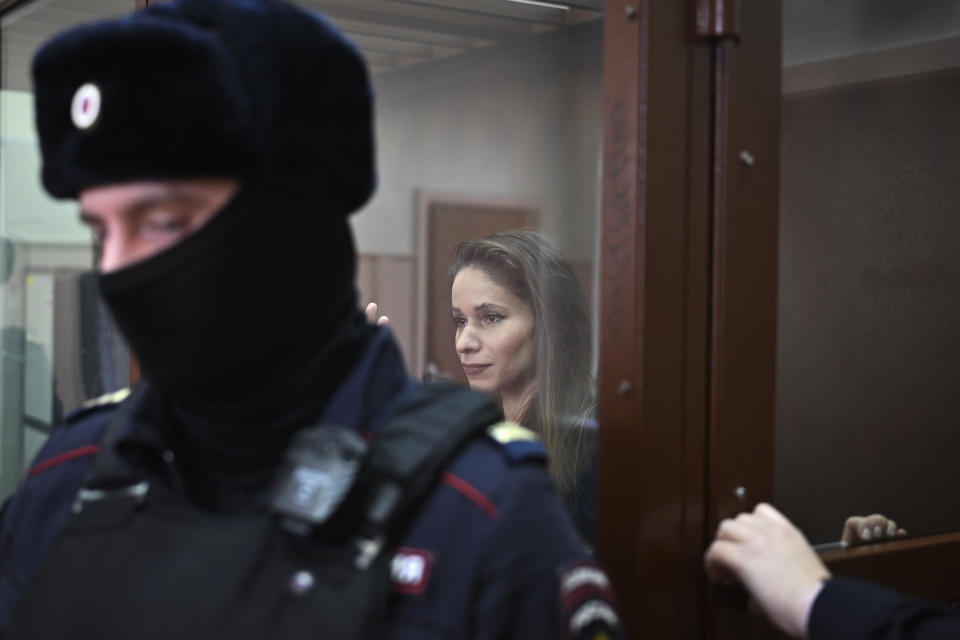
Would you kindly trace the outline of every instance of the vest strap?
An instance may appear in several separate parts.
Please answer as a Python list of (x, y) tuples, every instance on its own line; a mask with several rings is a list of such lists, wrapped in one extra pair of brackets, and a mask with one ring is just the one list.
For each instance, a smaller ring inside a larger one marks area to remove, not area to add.
[(354, 564), (360, 571), (370, 566), (384, 548), (396, 540), (419, 504), (437, 484), (443, 471), (466, 444), (503, 417), (494, 398), (448, 383), (432, 383), (414, 389), (376, 431), (368, 448), (350, 439), (359, 437), (336, 427), (322, 426), (299, 435), (287, 453), (286, 463), (278, 478), (271, 502), (274, 512), (281, 516), (281, 523), (288, 531), (330, 539), (343, 538), (350, 539), (356, 551)]

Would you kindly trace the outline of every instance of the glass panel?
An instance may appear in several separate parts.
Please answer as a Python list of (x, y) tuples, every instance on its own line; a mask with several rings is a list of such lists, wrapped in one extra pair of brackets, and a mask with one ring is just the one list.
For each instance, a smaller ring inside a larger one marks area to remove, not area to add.
[(39, 152), (33, 121), (29, 65), (36, 48), (54, 33), (74, 24), (127, 13), (135, 6), (132, 0), (58, 0), (23, 3), (1, 15), (0, 94), (0, 303), (2, 366), (0, 377), (0, 498), (4, 498), (15, 488), (33, 456), (62, 417), (90, 398), (128, 385), (129, 357), (97, 298), (95, 280), (90, 273), (94, 255), (89, 232), (77, 222), (76, 204), (52, 201), (41, 188)]
[(846, 516), (884, 512), (914, 534), (960, 529), (960, 515), (952, 506), (960, 479), (960, 399), (957, 364), (960, 360), (960, 215), (960, 156), (957, 152), (960, 124), (960, 3), (946, 1), (784, 0), (782, 159), (775, 499), (815, 543), (837, 539)]
[[(372, 0), (300, 2), (325, 14), (359, 45), (370, 63), (377, 100), (377, 128), (380, 186), (373, 200), (353, 220), (359, 252), (358, 281), (362, 301), (375, 300), (386, 315), (414, 374), (468, 381), (456, 349), (448, 272), (452, 247), (459, 241), (519, 227), (532, 227), (563, 253), (561, 276), (535, 268), (534, 286), (549, 292), (545, 306), (532, 303), (530, 294), (494, 281), (502, 289), (519, 292), (521, 306), (477, 317), (478, 336), (493, 326), (512, 326), (524, 310), (536, 314), (531, 330), (542, 342), (525, 333), (519, 343), (464, 349), (491, 354), (469, 371), (472, 383), (501, 393), (507, 413), (545, 436), (569, 485), (580, 492), (576, 515), (592, 510), (594, 357), (597, 298), (602, 124), (602, 0), (578, 0), (575, 6), (507, 0), (446, 0), (388, 3)], [(75, 205), (51, 202), (40, 189), (36, 137), (32, 126), (28, 64), (36, 45), (68, 24), (130, 11), (133, 0), (54, 0), (24, 4), (3, 17), (3, 109), (0, 228), (13, 266), (1, 295), (5, 332), (3, 394), (2, 453), (3, 491), (8, 493), (22, 474), (25, 460), (60, 416), (88, 396), (126, 384), (126, 363), (117, 357), (116, 342), (94, 294), (94, 281), (85, 274), (94, 259), (88, 233), (77, 223)], [(519, 409), (532, 397), (553, 399), (538, 404), (540, 417)], [(572, 282), (578, 281), (584, 299), (578, 302)], [(586, 345), (573, 357), (570, 344)], [(535, 265), (549, 263), (539, 253)], [(582, 340), (569, 332), (582, 328)]]
[[(579, 468), (562, 475), (582, 493), (576, 513), (593, 510), (593, 389), (601, 192), (600, 167), (602, 132), (602, 0), (577, 1), (576, 7), (505, 0), (429, 0), (425, 2), (357, 3), (315, 2), (303, 3), (324, 12), (364, 49), (371, 66), (375, 88), (380, 185), (374, 198), (353, 220), (360, 256), (358, 281), (362, 301), (376, 300), (391, 326), (415, 375), (468, 381), (460, 361), (482, 365), (470, 371), (472, 385), (501, 392), (508, 417), (518, 417), (509, 387), (519, 380), (494, 373), (498, 367), (521, 366), (522, 348), (505, 344), (499, 354), (484, 339), (457, 351), (448, 272), (453, 245), (461, 241), (516, 227), (533, 227), (560, 249), (584, 293), (587, 322), (577, 323), (575, 312), (557, 306), (574, 298), (569, 285), (537, 312), (536, 330), (550, 348), (532, 357), (540, 384), (539, 398), (554, 398), (549, 427), (528, 412), (519, 421), (549, 437), (554, 428), (563, 440), (573, 437), (588, 454), (556, 454)], [(560, 333), (582, 326), (586, 335), (583, 356), (571, 356), (576, 339)], [(473, 318), (463, 313), (464, 332), (473, 332)], [(554, 276), (540, 282), (549, 289)], [(543, 318), (546, 310), (559, 318)], [(482, 322), (500, 322), (493, 315)], [(563, 443), (550, 446), (561, 452)]]

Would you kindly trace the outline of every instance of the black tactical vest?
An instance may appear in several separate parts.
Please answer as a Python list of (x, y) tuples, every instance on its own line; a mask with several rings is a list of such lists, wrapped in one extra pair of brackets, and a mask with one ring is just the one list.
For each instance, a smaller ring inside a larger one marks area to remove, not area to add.
[(502, 417), (493, 399), (450, 385), (431, 384), (416, 389), (377, 431), (369, 446), (351, 431), (328, 427), (305, 430), (296, 438), (279, 473), (270, 508), (242, 516), (227, 516), (201, 511), (162, 485), (149, 483), (116, 454), (114, 444), (124, 407), (107, 431), (97, 457), (68, 518), (27, 589), (10, 627), (9, 638), (181, 639), (190, 638), (244, 640), (248, 639), (321, 638), (333, 640), (378, 637), (390, 595), (390, 551), (451, 459), (467, 442)]

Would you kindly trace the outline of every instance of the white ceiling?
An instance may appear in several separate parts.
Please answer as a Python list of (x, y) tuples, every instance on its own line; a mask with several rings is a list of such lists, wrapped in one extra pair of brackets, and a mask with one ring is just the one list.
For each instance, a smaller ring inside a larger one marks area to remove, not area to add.
[[(553, 0), (566, 5), (567, 9), (516, 2), (511, 0), (297, 0), (297, 4), (322, 12), (353, 39), (364, 52), (374, 74), (476, 49), (513, 41), (565, 26), (601, 18), (604, 0)], [(29, 90), (28, 72), (31, 59), (38, 46), (54, 34), (70, 26), (108, 17), (120, 16), (133, 10), (136, 0), (0, 0), (0, 11), (8, 10), (3, 14), (0, 59), (2, 66), (2, 85), (4, 89)]]
[[(552, 0), (570, 8), (566, 9), (503, 0), (293, 0), (300, 5), (323, 12), (363, 49), (374, 74), (460, 53), (531, 37), (543, 32), (603, 17), (604, 0)], [(788, 67), (802, 63), (960, 36), (960, 0), (783, 0), (784, 65)], [(36, 48), (53, 34), (72, 25), (132, 12), (136, 0), (0, 0), (3, 27), (0, 43), (3, 89), (29, 90), (28, 69)]]

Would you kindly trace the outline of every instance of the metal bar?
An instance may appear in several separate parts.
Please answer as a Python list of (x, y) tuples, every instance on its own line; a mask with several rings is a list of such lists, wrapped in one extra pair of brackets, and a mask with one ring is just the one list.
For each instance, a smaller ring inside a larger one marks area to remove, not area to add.
[(683, 2), (610, 0), (606, 6), (604, 44), (604, 184), (602, 234), (600, 360), (598, 387), (598, 556), (610, 572), (622, 605), (626, 629), (635, 637), (702, 638), (702, 556), (704, 537), (709, 242), (710, 110), (709, 45), (695, 43), (687, 26), (693, 21), (694, 4)]

